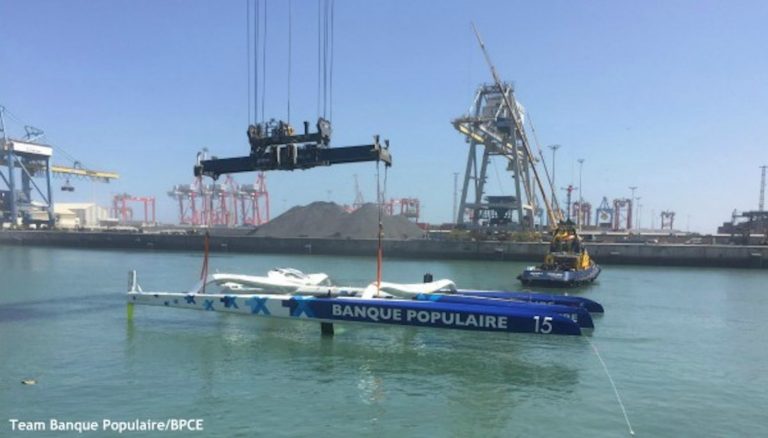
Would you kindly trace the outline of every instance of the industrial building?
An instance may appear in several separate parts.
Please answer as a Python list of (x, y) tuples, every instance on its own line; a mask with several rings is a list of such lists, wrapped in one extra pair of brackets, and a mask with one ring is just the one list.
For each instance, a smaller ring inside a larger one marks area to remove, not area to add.
[(70, 229), (84, 227), (92, 228), (112, 225), (114, 218), (110, 216), (108, 209), (93, 203), (56, 203), (54, 206), (54, 213), (56, 221), (56, 226), (59, 228)]
[(725, 222), (718, 229), (718, 233), (723, 234), (731, 234), (733, 243), (747, 244), (752, 243), (752, 240), (756, 240), (763, 244), (768, 244), (768, 212), (765, 207), (766, 170), (768, 166), (760, 165), (761, 173), (760, 190), (758, 206), (758, 210), (739, 212), (734, 209), (730, 222)]

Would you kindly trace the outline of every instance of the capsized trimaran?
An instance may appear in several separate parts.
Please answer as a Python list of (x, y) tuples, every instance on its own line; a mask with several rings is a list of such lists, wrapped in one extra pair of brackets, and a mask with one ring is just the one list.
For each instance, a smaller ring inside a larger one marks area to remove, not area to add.
[(442, 280), (420, 284), (374, 283), (365, 288), (331, 286), (324, 274), (306, 274), (291, 269), (271, 271), (266, 277), (231, 274), (212, 274), (188, 292), (144, 292), (138, 284), (136, 272), (131, 270), (127, 297), (129, 305), (138, 304), (243, 314), (267, 318), (278, 318), (321, 322), (325, 333), (332, 332), (332, 323), (357, 323), (452, 329), (476, 331), (576, 335), (594, 327), (590, 312), (602, 312), (602, 306), (586, 298), (500, 291), (473, 291), (457, 289), (451, 280)]

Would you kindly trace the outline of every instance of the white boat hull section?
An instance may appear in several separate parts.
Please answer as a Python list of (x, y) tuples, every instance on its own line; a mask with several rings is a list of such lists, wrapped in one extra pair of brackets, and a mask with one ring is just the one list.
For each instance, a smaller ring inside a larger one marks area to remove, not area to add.
[(321, 273), (305, 274), (298, 270), (290, 268), (278, 268), (268, 272), (267, 276), (258, 276), (223, 273), (216, 273), (211, 275), (211, 279), (219, 286), (225, 288), (228, 292), (240, 294), (245, 293), (251, 294), (260, 292), (267, 293), (294, 293), (301, 287), (314, 286), (319, 287), (332, 285), (327, 274)]
[[(445, 293), (456, 293), (456, 286), (453, 281), (446, 279), (442, 279), (432, 282), (408, 284), (382, 282), (379, 289), (380, 291), (394, 296), (412, 298), (420, 294)], [(375, 283), (368, 287), (373, 286), (375, 292)]]
[(280, 294), (258, 295), (249, 294), (240, 296), (225, 294), (195, 294), (168, 292), (147, 293), (143, 292), (128, 292), (128, 302), (145, 305), (191, 309), (196, 310), (235, 313), (276, 318), (291, 318), (291, 309), (282, 305), (284, 301), (292, 299), (296, 295)]

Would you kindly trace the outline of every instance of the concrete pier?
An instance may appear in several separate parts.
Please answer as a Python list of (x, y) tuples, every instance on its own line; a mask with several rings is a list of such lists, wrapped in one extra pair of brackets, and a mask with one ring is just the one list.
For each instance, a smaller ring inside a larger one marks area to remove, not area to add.
[[(587, 243), (587, 247), (594, 259), (601, 264), (623, 264), (750, 268), (768, 269), (768, 246), (756, 246), (683, 244)], [(202, 251), (204, 237), (200, 234), (167, 234), (100, 232), (32, 231), (2, 230), (0, 234), (0, 245), (24, 245), (100, 249), (165, 250), (184, 251)], [(384, 256), (391, 258), (493, 260), (525, 261), (535, 263), (541, 262), (549, 245), (539, 242), (460, 241), (415, 239), (411, 240), (384, 240)], [(213, 234), (210, 238), (210, 250), (214, 252), (225, 252), (370, 256), (375, 253), (376, 239), (269, 238), (240, 235)]]

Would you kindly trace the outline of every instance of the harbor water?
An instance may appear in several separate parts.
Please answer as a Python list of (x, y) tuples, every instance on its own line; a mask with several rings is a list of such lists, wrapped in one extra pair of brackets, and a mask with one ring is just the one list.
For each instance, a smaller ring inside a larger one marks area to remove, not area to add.
[[(595, 318), (596, 328), (591, 337), (501, 334), (355, 325), (337, 326), (335, 337), (321, 337), (318, 323), (266, 320), (226, 314), (137, 306), (131, 321), (126, 318), (125, 294), (128, 269), (137, 269), (143, 290), (183, 291), (191, 287), (200, 276), (201, 258), (198, 253), (0, 247), (0, 436), (12, 436), (10, 419), (29, 421), (69, 421), (201, 419), (205, 431), (184, 436), (378, 436), (571, 436), (612, 437), (629, 435), (627, 424), (594, 347), (609, 369), (637, 437), (768, 436), (768, 336), (768, 273), (763, 270), (607, 266), (594, 285), (571, 292), (603, 303), (606, 314)], [(220, 254), (211, 255), (210, 271), (262, 274), (272, 267), (289, 266), (308, 272), (327, 272), (337, 284), (365, 285), (375, 277), (375, 258), (352, 257)], [(455, 281), (461, 288), (520, 289), (515, 277), (524, 268), (524, 263), (502, 262), (385, 260), (384, 279), (396, 282), (419, 282), (425, 272)], [(22, 385), (24, 379), (35, 379), (36, 385)]]

